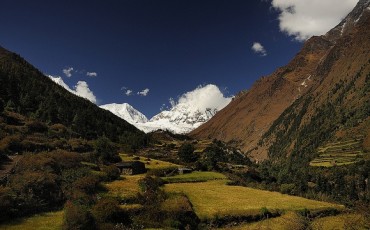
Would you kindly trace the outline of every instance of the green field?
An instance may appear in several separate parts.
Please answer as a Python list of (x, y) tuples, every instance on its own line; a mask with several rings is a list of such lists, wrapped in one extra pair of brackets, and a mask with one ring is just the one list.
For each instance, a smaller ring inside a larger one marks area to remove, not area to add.
[(217, 228), (219, 229), (226, 230), (278, 230), (299, 229), (304, 229), (304, 225), (303, 227), (301, 219), (303, 218), (294, 212), (287, 212), (287, 213), (281, 216), (275, 218), (271, 218), (263, 220), (257, 222), (247, 223), (242, 223), (238, 225), (234, 226), (229, 226), (221, 228)]
[(55, 212), (51, 212), (34, 215), (34, 216), (26, 218), (16, 219), (8, 223), (1, 225), (0, 224), (0, 229), (5, 230), (36, 230), (34, 229), (41, 230), (59, 230), (62, 228), (63, 216), (63, 211), (59, 211)]
[(137, 196), (137, 194), (140, 190), (138, 183), (140, 179), (144, 178), (144, 175), (133, 175), (131, 176), (126, 176), (120, 180), (116, 180), (112, 182), (106, 183), (105, 186), (108, 190), (108, 195), (112, 196), (119, 197), (122, 199), (129, 199), (133, 198)]
[(335, 216), (331, 216), (315, 219), (311, 224), (313, 230), (317, 230), (326, 229), (330, 230), (341, 229), (369, 229), (370, 227), (370, 223), (365, 220), (364, 217), (358, 214), (342, 214)]
[(261, 208), (266, 208), (271, 212), (294, 210), (300, 210), (305, 209), (318, 211), (333, 208), (340, 209), (344, 206), (329, 203), (316, 201), (294, 196), (285, 195), (280, 193), (261, 190), (238, 186), (228, 186), (226, 180), (215, 180), (211, 181), (198, 183), (177, 183), (165, 185), (165, 191), (171, 193), (181, 193), (185, 194), (193, 205), (195, 211), (199, 218), (203, 220), (226, 216), (244, 216), (259, 215), (261, 212)]
[(359, 161), (367, 158), (367, 154), (362, 151), (361, 140), (349, 140), (347, 141), (337, 142), (328, 144), (322, 147), (319, 147), (318, 150), (319, 156), (310, 162), (310, 166), (328, 167), (344, 165), (352, 164)]
[(121, 153), (120, 156), (123, 161), (133, 161), (138, 157), (141, 162), (145, 163), (145, 167), (150, 170), (151, 169), (162, 169), (174, 167), (179, 167), (179, 165), (169, 162), (158, 160), (153, 159), (149, 159), (145, 157), (132, 155), (125, 154)]
[(218, 180), (223, 179), (223, 180), (227, 179), (226, 176), (220, 173), (214, 172), (202, 172), (196, 171), (191, 173), (179, 175), (168, 177), (162, 177), (163, 180), (170, 183), (176, 183), (195, 182), (203, 182), (211, 180)]

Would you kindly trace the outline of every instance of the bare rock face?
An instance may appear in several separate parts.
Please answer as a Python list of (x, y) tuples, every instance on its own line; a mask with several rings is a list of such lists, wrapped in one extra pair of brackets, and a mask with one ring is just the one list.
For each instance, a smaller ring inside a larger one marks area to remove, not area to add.
[[(270, 75), (260, 79), (246, 92), (241, 93), (227, 106), (206, 123), (189, 134), (196, 138), (215, 138), (227, 142), (232, 143), (257, 160), (267, 159), (270, 146), (276, 141), (277, 130), (272, 130), (279, 123), (283, 122), (283, 117), (293, 110), (304, 109), (304, 113), (297, 126), (300, 130), (317, 112), (317, 108), (331, 100), (333, 96), (329, 93), (334, 91), (336, 85), (348, 83), (357, 75), (361, 75), (352, 85), (354, 93), (343, 100), (342, 110), (346, 110), (347, 106), (366, 107), (366, 102), (370, 93), (363, 95), (366, 84), (366, 77), (369, 72), (370, 54), (370, 35), (369, 30), (370, 20), (370, 0), (360, 0), (356, 7), (340, 24), (323, 36), (315, 36), (306, 41), (302, 49), (287, 66), (278, 69)], [(353, 98), (361, 98), (357, 105), (351, 102)], [(306, 97), (310, 97), (309, 103), (302, 104)], [(290, 145), (294, 147), (294, 139)], [(338, 130), (344, 128), (338, 125)], [(284, 133), (284, 129), (279, 131)]]

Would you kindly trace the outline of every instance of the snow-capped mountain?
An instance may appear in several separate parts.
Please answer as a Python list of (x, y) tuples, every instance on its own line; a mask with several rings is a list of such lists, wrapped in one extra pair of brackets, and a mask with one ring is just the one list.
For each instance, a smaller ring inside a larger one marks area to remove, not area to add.
[(112, 104), (108, 104), (100, 106), (100, 108), (107, 110), (111, 112), (117, 116), (121, 118), (134, 125), (135, 125), (148, 122), (148, 120), (146, 116), (134, 108), (130, 105), (126, 103), (121, 104), (113, 103)]
[(228, 104), (231, 102), (231, 98), (226, 98), (222, 93), (217, 86), (210, 84), (205, 86), (201, 86), (192, 91), (186, 93), (181, 96), (180, 97), (177, 102), (171, 99), (171, 108), (163, 111), (153, 117), (148, 121), (144, 115), (126, 103), (122, 104), (111, 104), (100, 106), (102, 108), (110, 111), (116, 115), (124, 119), (138, 128), (145, 132), (149, 132), (161, 129), (164, 130), (168, 130), (174, 133), (188, 133), (207, 121)]
[[(230, 103), (232, 99), (231, 97), (225, 97), (218, 87), (212, 84), (200, 86), (195, 89), (180, 96), (177, 102), (172, 99), (170, 99), (171, 108), (163, 111), (148, 120), (146, 116), (127, 103), (119, 104), (116, 103), (101, 105), (100, 108), (107, 110), (135, 126), (139, 129), (145, 132), (150, 132), (161, 129), (164, 130), (168, 130), (174, 133), (188, 133), (206, 122), (216, 114), (220, 110)], [(78, 82), (74, 91), (65, 83), (61, 77), (47, 76), (52, 80), (63, 87), (70, 92), (82, 97), (86, 98), (95, 103), (96, 103), (96, 98), (89, 89), (86, 82)]]
[(48, 75), (49, 78), (53, 81), (67, 90), (72, 93), (74, 93), (74, 91), (70, 89), (70, 87), (66, 84), (65, 83), (62, 79), (62, 78), (58, 76), (54, 76)]

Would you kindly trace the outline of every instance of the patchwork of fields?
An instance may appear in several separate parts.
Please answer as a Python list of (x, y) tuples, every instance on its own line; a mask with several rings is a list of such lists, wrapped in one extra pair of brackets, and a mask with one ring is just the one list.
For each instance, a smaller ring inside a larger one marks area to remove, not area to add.
[[(297, 211), (307, 210), (317, 212), (328, 210), (344, 210), (344, 206), (336, 204), (312, 200), (294, 196), (286, 195), (279, 193), (239, 186), (232, 186), (228, 185), (229, 181), (225, 175), (215, 172), (191, 172), (193, 173), (164, 177), (161, 178), (167, 183), (163, 188), (169, 197), (161, 206), (167, 210), (184, 209), (193, 209), (198, 217), (204, 222), (209, 222), (216, 219), (234, 217), (239, 218), (248, 217), (263, 217), (264, 213), (269, 213), (269, 215), (276, 215), (279, 217), (264, 219), (256, 222), (248, 223), (241, 222), (236, 226), (228, 226), (226, 222), (225, 229), (294, 229), (299, 227), (305, 221), (301, 215), (297, 214)], [(13, 229), (42, 229), (46, 230), (61, 229), (63, 218), (63, 211), (40, 214), (31, 217), (13, 221), (4, 225), (0, 225), (0, 229), (12, 230)], [(121, 198), (121, 200), (134, 200), (140, 190), (138, 183), (139, 180), (145, 177), (145, 173), (140, 175), (125, 176), (118, 180), (105, 184), (107, 191), (106, 195)], [(339, 214), (341, 215), (318, 218), (309, 223), (313, 229), (342, 229), (354, 219), (357, 224), (361, 223), (362, 217), (356, 214)], [(145, 163), (148, 169), (159, 169), (179, 167), (178, 165), (163, 161), (141, 157), (132, 156), (121, 154), (121, 157), (125, 160), (139, 160)], [(121, 205), (121, 208), (129, 211), (136, 210), (140, 211), (142, 205), (129, 202)], [(335, 148), (339, 149), (339, 144), (335, 147), (329, 146), (319, 150), (324, 154), (329, 154), (328, 151), (334, 152)], [(352, 146), (356, 144), (346, 142), (344, 146)]]
[(361, 160), (365, 159), (369, 159), (370, 156), (362, 151), (362, 145), (361, 147), (362, 140), (358, 139), (353, 140), (331, 143), (319, 148), (318, 149), (319, 156), (310, 162), (310, 166), (330, 167), (343, 165), (352, 164)]

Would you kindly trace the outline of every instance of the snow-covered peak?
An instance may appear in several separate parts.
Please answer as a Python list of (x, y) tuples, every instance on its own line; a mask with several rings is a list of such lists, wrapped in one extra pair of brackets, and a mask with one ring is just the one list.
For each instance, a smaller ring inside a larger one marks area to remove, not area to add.
[(364, 14), (364, 13), (369, 14), (370, 0), (359, 0), (357, 4), (354, 8), (338, 25), (328, 32), (327, 32), (325, 36), (331, 41), (335, 43), (336, 39), (337, 39), (345, 35), (350, 33), (361, 19)]
[(72, 93), (78, 96), (86, 99), (96, 104), (97, 102), (96, 96), (94, 94), (89, 87), (86, 81), (78, 81), (76, 85), (73, 88), (75, 89), (72, 89), (64, 82), (62, 78), (58, 76), (54, 76), (48, 75), (49, 78), (57, 84), (61, 86), (71, 93)]
[(181, 95), (177, 102), (171, 100), (172, 108), (161, 112), (150, 119), (150, 121), (143, 125), (141, 129), (147, 132), (156, 130), (158, 129), (169, 130), (175, 133), (187, 133), (198, 127), (202, 124), (206, 122), (215, 115), (218, 111), (222, 109), (232, 101), (231, 97), (225, 97), (218, 87), (212, 84), (204, 86), (199, 86), (194, 90)]
[(119, 104), (111, 104), (100, 106), (102, 108), (108, 110), (132, 124), (144, 132), (150, 132), (161, 129), (162, 130), (168, 130), (172, 132), (181, 134), (188, 133), (206, 122), (218, 112), (231, 102), (231, 97), (225, 97), (217, 86), (209, 84), (211, 85), (199, 86), (195, 90), (182, 94), (177, 101), (170, 99), (171, 108), (161, 112), (153, 117), (149, 120), (142, 114), (127, 103)]
[(54, 76), (48, 75), (49, 78), (53, 81), (67, 90), (72, 93), (74, 93), (74, 91), (66, 84), (65, 83), (62, 79), (62, 78), (58, 76)]
[(138, 124), (139, 123), (144, 123), (148, 122), (148, 120), (146, 116), (134, 108), (130, 105), (126, 103), (119, 104), (115, 103), (110, 104), (102, 105), (99, 107), (106, 110), (108, 110), (117, 116), (121, 118), (134, 125)]

